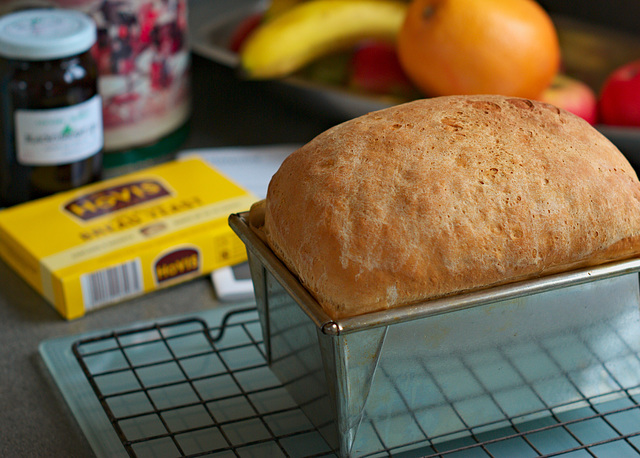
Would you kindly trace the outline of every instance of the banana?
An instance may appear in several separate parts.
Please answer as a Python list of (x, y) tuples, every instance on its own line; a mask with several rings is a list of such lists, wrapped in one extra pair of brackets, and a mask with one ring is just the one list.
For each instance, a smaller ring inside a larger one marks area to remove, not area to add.
[(322, 56), (351, 46), (365, 38), (378, 38), (394, 40), (404, 20), (407, 8), (406, 2), (395, 0), (311, 0), (298, 4), (272, 20), (261, 25), (248, 39), (240, 55), (241, 74), (250, 79), (266, 79), (283, 77), (300, 69), (310, 62)]

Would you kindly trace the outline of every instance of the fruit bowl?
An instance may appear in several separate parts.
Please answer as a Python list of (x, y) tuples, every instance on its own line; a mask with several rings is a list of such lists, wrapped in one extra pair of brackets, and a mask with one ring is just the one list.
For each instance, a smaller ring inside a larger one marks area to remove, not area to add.
[[(189, 4), (190, 38), (193, 52), (203, 57), (235, 69), (239, 63), (238, 55), (228, 49), (231, 36), (241, 21), (251, 15), (264, 10), (269, 2), (262, 0), (191, 0)], [(265, 86), (271, 91), (276, 92), (284, 101), (304, 110), (310, 110), (316, 115), (338, 122), (358, 116), (368, 112), (385, 108), (408, 100), (397, 97), (363, 94), (338, 86), (320, 83), (297, 76), (291, 76), (283, 79), (264, 81)]]
[[(631, 60), (640, 58), (640, 36), (627, 34), (606, 28), (584, 23), (567, 17), (551, 15), (558, 30), (563, 60), (563, 72), (581, 80), (598, 92), (609, 73), (619, 66)], [(263, 81), (265, 89), (275, 93), (283, 102), (302, 110), (336, 123), (376, 110), (407, 101), (401, 97), (374, 95), (356, 91), (342, 86), (326, 84), (305, 78), (301, 75), (294, 75), (283, 79)], [(207, 59), (232, 68), (237, 68), (239, 63), (238, 55), (229, 50), (230, 39), (239, 24), (250, 15), (263, 11), (268, 4), (268, 0), (189, 0), (190, 39), (193, 52)], [(627, 128), (599, 125), (598, 129), (619, 147), (636, 168), (640, 171), (640, 128)]]

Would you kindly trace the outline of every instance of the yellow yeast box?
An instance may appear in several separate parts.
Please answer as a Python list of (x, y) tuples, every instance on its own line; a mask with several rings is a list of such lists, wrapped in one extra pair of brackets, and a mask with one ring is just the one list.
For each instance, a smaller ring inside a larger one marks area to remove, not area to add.
[(246, 210), (257, 200), (255, 196), (226, 178), (200, 158), (193, 157), (175, 161), (37, 200), (0, 211), (0, 256), (50, 302), (67, 319), (77, 318), (98, 307), (116, 302), (208, 273), (215, 269), (244, 261), (246, 257), (245, 247), (230, 228), (227, 221), (229, 214)]

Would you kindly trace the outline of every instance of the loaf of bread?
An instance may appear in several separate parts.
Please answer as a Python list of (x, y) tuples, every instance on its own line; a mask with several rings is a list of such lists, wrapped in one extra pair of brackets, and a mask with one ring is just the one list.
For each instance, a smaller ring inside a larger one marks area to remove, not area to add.
[(357, 315), (453, 294), (640, 255), (640, 184), (633, 168), (613, 144), (582, 119), (548, 104), (522, 99), (483, 95), (442, 97), (416, 101), (364, 115), (327, 130), (288, 157), (271, 180), (266, 201), (252, 209), (251, 223), (263, 234), (271, 248), (333, 318)]

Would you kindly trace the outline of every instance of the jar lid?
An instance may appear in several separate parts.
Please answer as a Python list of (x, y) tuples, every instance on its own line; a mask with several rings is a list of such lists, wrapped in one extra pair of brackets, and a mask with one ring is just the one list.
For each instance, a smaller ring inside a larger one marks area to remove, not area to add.
[(78, 11), (59, 9), (30, 9), (13, 13), (0, 18), (0, 56), (7, 58), (27, 60), (45, 60), (62, 58), (80, 54), (88, 50), (95, 43), (97, 35), (95, 22), (87, 15)]

